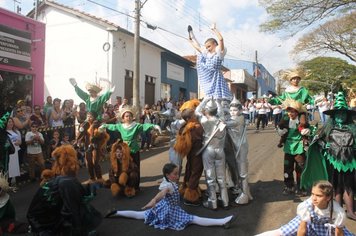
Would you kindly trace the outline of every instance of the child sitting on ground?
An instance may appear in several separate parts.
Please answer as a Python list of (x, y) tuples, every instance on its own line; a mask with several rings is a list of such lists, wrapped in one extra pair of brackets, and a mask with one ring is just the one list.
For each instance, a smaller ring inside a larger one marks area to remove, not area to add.
[(297, 210), (297, 216), (288, 223), (278, 229), (266, 232), (255, 236), (278, 236), (287, 235), (291, 236), (298, 235), (307, 235), (305, 236), (319, 235), (352, 236), (353, 234), (343, 225), (346, 218), (345, 211), (337, 202), (333, 200), (333, 185), (327, 181), (322, 180), (317, 182), (313, 185), (310, 198), (309, 198), (298, 205)]
[(179, 205), (180, 196), (178, 190), (177, 179), (179, 178), (178, 173), (179, 171), (177, 166), (172, 163), (168, 163), (163, 168), (163, 182), (161, 183), (159, 188), (160, 192), (147, 204), (142, 208), (146, 211), (121, 211), (115, 210), (109, 213), (106, 217), (118, 216), (137, 219), (142, 219), (147, 224), (156, 228), (163, 229), (183, 230), (187, 226), (190, 224), (195, 224), (203, 226), (222, 226), (225, 228), (229, 228), (231, 223), (237, 218), (234, 214), (227, 217), (219, 219), (205, 218), (189, 214), (182, 209)]

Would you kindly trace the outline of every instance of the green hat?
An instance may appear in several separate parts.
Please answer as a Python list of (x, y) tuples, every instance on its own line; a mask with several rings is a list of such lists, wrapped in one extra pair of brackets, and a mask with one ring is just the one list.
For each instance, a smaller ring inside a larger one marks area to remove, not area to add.
[(328, 110), (323, 112), (323, 113), (327, 115), (331, 115), (335, 114), (336, 111), (344, 111), (348, 113), (348, 115), (351, 115), (356, 114), (356, 111), (350, 110), (349, 109), (345, 96), (343, 92), (338, 92), (336, 96), (334, 104), (333, 109)]
[(0, 121), (0, 129), (5, 129), (7, 124), (8, 119), (10, 116), (10, 112), (5, 113), (1, 118)]

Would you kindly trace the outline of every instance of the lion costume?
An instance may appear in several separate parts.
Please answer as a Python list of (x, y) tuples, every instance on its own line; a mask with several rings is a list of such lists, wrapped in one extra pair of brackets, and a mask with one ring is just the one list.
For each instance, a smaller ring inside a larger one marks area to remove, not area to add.
[(191, 100), (182, 105), (183, 109), (181, 115), (186, 122), (180, 129), (177, 135), (176, 142), (174, 149), (182, 158), (187, 157), (187, 161), (185, 171), (183, 183), (180, 189), (180, 193), (183, 197), (185, 204), (192, 205), (199, 205), (200, 203), (201, 192), (199, 188), (199, 183), (203, 170), (202, 153), (197, 154), (202, 146), (203, 135), (204, 131), (201, 125), (195, 117), (194, 112), (195, 107), (199, 103), (195, 100)]
[(113, 144), (110, 157), (111, 167), (109, 173), (109, 177), (111, 185), (110, 187), (113, 196), (118, 196), (119, 194), (123, 194), (128, 197), (132, 197), (136, 195), (135, 187), (139, 183), (138, 167), (133, 161), (130, 154), (130, 149), (128, 145), (120, 140)]
[(42, 184), (34, 196), (27, 213), (27, 219), (31, 226), (32, 233), (40, 235), (88, 235), (94, 233), (94, 229), (101, 223), (102, 217), (100, 213), (88, 203), (94, 197), (78, 180), (76, 176), (79, 169), (79, 166), (75, 149), (69, 145), (64, 145), (55, 149), (51, 156), (55, 158), (54, 164), (51, 170), (45, 170), (41, 175), (43, 179)]
[[(104, 155), (104, 150), (106, 149), (106, 145), (110, 137), (105, 130), (99, 129), (100, 123), (98, 120), (93, 120), (89, 119), (81, 125), (80, 130), (81, 132), (77, 140), (84, 139), (84, 145), (86, 149), (85, 156), (86, 161), (90, 178), (90, 182), (98, 181), (102, 181), (102, 175), (100, 163), (101, 160)], [(91, 114), (93, 119), (95, 119), (96, 115), (93, 111)]]

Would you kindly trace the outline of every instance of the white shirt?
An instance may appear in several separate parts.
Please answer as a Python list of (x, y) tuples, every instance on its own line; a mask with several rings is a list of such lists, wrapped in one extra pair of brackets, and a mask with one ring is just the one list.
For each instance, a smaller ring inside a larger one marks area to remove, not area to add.
[[(40, 142), (36, 142), (32, 144), (27, 144), (27, 153), (30, 154), (38, 154), (42, 152), (41, 145), (41, 143)], [(34, 139), (32, 138), (36, 135), (32, 132), (31, 131), (27, 132), (25, 136), (25, 140), (26, 142), (31, 141)], [(44, 140), (42, 134), (38, 132), (39, 136), (40, 136), (41, 140)]]
[[(337, 227), (343, 227), (346, 217), (345, 211), (337, 202), (333, 200), (333, 217), (332, 221), (335, 225)], [(304, 220), (310, 218), (310, 216), (309, 212), (307, 208), (307, 202), (312, 203), (312, 201), (311, 197), (306, 200), (298, 205), (297, 210), (297, 215), (298, 215)], [(326, 209), (320, 209), (315, 206), (314, 207), (314, 212), (320, 217), (329, 217), (330, 219), (330, 203)]]

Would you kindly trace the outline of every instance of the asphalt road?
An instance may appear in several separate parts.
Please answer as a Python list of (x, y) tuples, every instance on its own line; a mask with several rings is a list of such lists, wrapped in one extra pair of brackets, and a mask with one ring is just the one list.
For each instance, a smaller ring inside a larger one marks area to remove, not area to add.
[[(191, 225), (182, 231), (164, 230), (155, 229), (146, 225), (140, 220), (122, 218), (108, 219), (104, 219), (98, 230), (101, 236), (110, 235), (140, 236), (141, 235), (202, 235), (207, 236), (232, 235), (251, 236), (269, 230), (277, 228), (286, 223), (295, 216), (296, 207), (304, 198), (282, 195), (283, 185), (283, 153), (281, 149), (277, 148), (277, 143), (279, 138), (273, 129), (269, 127), (256, 134), (252, 126), (247, 131), (249, 143), (249, 180), (252, 194), (255, 199), (248, 204), (243, 206), (233, 206), (228, 210), (220, 209), (213, 211), (201, 207), (192, 207), (181, 205), (189, 213), (205, 217), (224, 217), (236, 213), (238, 218), (232, 225), (230, 229), (224, 229), (221, 227), (204, 227)], [(158, 146), (152, 149), (148, 152), (142, 152), (141, 173), (141, 190), (138, 195), (130, 199), (124, 197), (114, 198), (112, 197), (109, 189), (98, 189), (96, 198), (91, 202), (95, 207), (104, 214), (110, 209), (114, 208), (122, 210), (139, 210), (143, 206), (157, 193), (159, 184), (162, 178), (161, 169), (164, 164), (168, 161), (168, 148), (167, 143), (163, 142)], [(18, 220), (26, 221), (26, 212), (33, 195), (38, 187), (38, 183), (28, 183), (20, 186), (19, 191), (11, 196), (17, 212)], [(356, 233), (356, 222), (348, 219), (346, 225), (350, 231)], [(79, 178), (83, 181), (88, 178), (86, 169), (80, 169)], [(108, 160), (103, 163), (103, 171), (108, 170)], [(201, 188), (206, 189), (203, 176), (201, 182)]]

